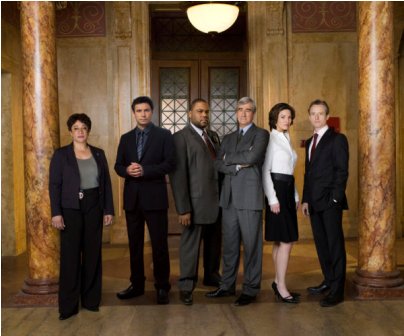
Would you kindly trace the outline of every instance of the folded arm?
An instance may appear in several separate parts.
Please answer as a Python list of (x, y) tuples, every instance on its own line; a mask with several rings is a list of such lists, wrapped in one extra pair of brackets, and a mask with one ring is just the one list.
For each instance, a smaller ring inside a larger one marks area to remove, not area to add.
[(263, 130), (259, 132), (258, 131), (251, 146), (246, 150), (227, 153), (224, 159), (225, 165), (247, 165), (251, 166), (263, 162), (264, 158), (264, 154), (266, 150), (269, 140), (269, 135), (267, 131)]

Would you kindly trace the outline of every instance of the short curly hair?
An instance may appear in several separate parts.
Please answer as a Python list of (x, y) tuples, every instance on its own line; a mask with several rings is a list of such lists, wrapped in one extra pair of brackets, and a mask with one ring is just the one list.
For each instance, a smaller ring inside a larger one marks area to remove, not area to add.
[(292, 120), (291, 125), (293, 125), (293, 121), (295, 117), (295, 110), (293, 107), (286, 103), (279, 103), (275, 105), (271, 108), (271, 109), (268, 116), (269, 120), (269, 124), (270, 130), (275, 129), (276, 129), (276, 126), (280, 112), (284, 110), (288, 110), (291, 112), (291, 116)]
[(73, 114), (68, 118), (67, 123), (68, 130), (70, 131), (72, 130), (72, 126), (78, 121), (79, 121), (86, 125), (89, 132), (91, 129), (91, 120), (87, 115), (83, 113), (79, 114), (80, 113), (77, 113)]

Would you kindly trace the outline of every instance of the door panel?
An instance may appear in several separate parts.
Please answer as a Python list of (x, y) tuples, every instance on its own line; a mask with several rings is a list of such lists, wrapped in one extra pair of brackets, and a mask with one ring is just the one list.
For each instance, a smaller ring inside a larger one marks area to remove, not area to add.
[(198, 61), (152, 61), (152, 98), (154, 102), (158, 103), (158, 113), (155, 113), (153, 122), (162, 127), (168, 129), (173, 133), (183, 128), (187, 123), (188, 119), (187, 115), (189, 108), (189, 103), (198, 96)]
[[(246, 74), (245, 61), (170, 61), (161, 60), (152, 62), (152, 98), (157, 106), (153, 118), (154, 123), (175, 133), (185, 127), (188, 122), (188, 112), (193, 99), (202, 98), (208, 101), (210, 106), (210, 128), (218, 133), (221, 139), (225, 135), (237, 129), (237, 124), (235, 116), (235, 112), (238, 99), (246, 94)], [(167, 181), (169, 196), (169, 234), (180, 234), (183, 228), (178, 224), (178, 219), (169, 181)]]
[(206, 98), (210, 106), (210, 128), (218, 133), (221, 138), (237, 129), (237, 123), (235, 113), (238, 99), (245, 95), (245, 71), (244, 62), (240, 61), (201, 61), (201, 96)]

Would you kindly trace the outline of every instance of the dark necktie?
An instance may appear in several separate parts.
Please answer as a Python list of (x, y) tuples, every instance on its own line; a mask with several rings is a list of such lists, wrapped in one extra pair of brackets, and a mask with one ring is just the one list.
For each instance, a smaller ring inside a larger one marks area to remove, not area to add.
[(310, 161), (311, 161), (316, 148), (318, 135), (317, 133), (314, 133), (313, 138), (313, 142), (310, 153)]
[(137, 155), (139, 160), (140, 160), (143, 152), (144, 132), (142, 131), (138, 134), (137, 145)]
[(243, 136), (243, 130), (242, 128), (239, 132), (237, 140), (237, 142), (238, 144), (241, 140)]
[(206, 132), (204, 130), (202, 134), (202, 135), (207, 146), (209, 150), (211, 156), (214, 161), (216, 158), (216, 153), (215, 149), (210, 140)]

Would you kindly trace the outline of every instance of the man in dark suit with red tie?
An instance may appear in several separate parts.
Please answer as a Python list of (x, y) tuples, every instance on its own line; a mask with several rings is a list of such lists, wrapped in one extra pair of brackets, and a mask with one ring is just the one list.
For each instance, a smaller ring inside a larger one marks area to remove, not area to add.
[(121, 136), (118, 148), (115, 169), (118, 175), (125, 178), (124, 191), (124, 208), (126, 216), (130, 254), (131, 284), (126, 290), (116, 293), (119, 299), (130, 299), (144, 294), (145, 282), (143, 253), (144, 243), (144, 226), (145, 220), (148, 227), (152, 246), (154, 278), (158, 304), (165, 304), (169, 303), (168, 293), (171, 287), (169, 282), (170, 268), (167, 238), (168, 232), (168, 219), (167, 215), (168, 199), (165, 175), (171, 172), (175, 167), (175, 152), (172, 135), (169, 131), (156, 126), (151, 122), (153, 110), (153, 101), (148, 97), (142, 96), (135, 99), (132, 104), (132, 109), (137, 124), (136, 128)]
[(190, 306), (193, 302), (192, 294), (197, 280), (198, 268), (199, 250), (201, 239), (203, 240), (204, 276), (203, 284), (207, 286), (219, 286), (220, 276), (219, 271), (221, 252), (221, 232), (219, 202), (219, 174), (214, 167), (214, 163), (220, 144), (218, 134), (208, 129), (209, 119), (209, 105), (204, 99), (196, 99), (191, 103), (191, 107), (188, 115), (190, 122), (188, 126), (174, 134), (174, 142), (176, 149), (176, 168), (170, 175), (170, 179), (180, 224), (184, 227), (181, 237), (180, 248), (180, 278), (178, 284), (180, 291), (180, 299), (185, 304)]
[(310, 294), (328, 293), (320, 302), (320, 306), (327, 307), (334, 306), (343, 301), (346, 271), (346, 254), (342, 223), (342, 212), (348, 208), (345, 192), (348, 176), (348, 170), (349, 152), (347, 138), (342, 134), (336, 132), (327, 126), (327, 121), (329, 117), (329, 108), (326, 102), (321, 100), (314, 100), (309, 107), (309, 119), (314, 129), (314, 134), (306, 143), (306, 156), (302, 208), (303, 214), (310, 217), (313, 235), (324, 279), (320, 285), (307, 288)]

